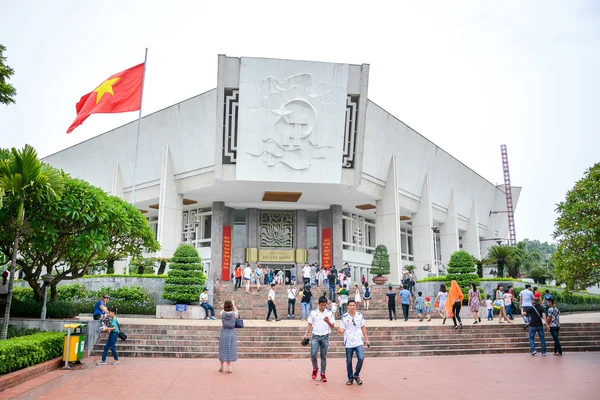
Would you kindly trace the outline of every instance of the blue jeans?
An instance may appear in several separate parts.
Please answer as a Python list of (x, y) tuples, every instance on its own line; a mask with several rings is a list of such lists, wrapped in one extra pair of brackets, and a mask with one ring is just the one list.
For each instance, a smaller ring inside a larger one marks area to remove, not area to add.
[(512, 304), (510, 305), (506, 305), (505, 308), (506, 313), (509, 318), (510, 319), (512, 320), (513, 319), (512, 314)]
[(309, 304), (310, 308), (309, 311), (313, 309), (313, 305), (312, 296), (309, 300)]
[(303, 319), (307, 319), (309, 315), (310, 311), (309, 308), (309, 304), (307, 303), (302, 302), (301, 304), (302, 306), (302, 317)]
[(102, 356), (102, 361), (105, 362), (106, 360), (109, 348), (110, 348), (114, 360), (118, 360), (118, 356), (116, 350), (116, 343), (118, 336), (117, 332), (111, 331), (107, 340), (106, 344), (105, 344)]
[(327, 355), (329, 343), (329, 335), (325, 335), (321, 336), (313, 335), (311, 342), (311, 358), (313, 369), (318, 369), (317, 354), (320, 348), (321, 372), (323, 375), (326, 371), (327, 359)]
[(494, 320), (493, 319), (493, 309), (494, 308), (488, 310), (488, 319)]
[(539, 327), (531, 327), (530, 325), (529, 330), (529, 341), (530, 345), (531, 353), (534, 353), (536, 350), (534, 340), (536, 332), (537, 332), (540, 339), (541, 344), (541, 348), (542, 354), (546, 354), (546, 343), (544, 334), (544, 330), (543, 326)]
[(207, 320), (209, 317), (209, 309), (211, 314), (210, 316), (214, 317), (215, 315), (215, 311), (213, 306), (205, 302), (204, 302), (202, 303), (201, 304), (201, 308), (202, 306), (205, 310)]
[[(346, 358), (346, 363), (348, 380), (352, 380), (355, 377), (359, 377), (362, 367), (364, 359), (364, 348), (362, 345), (357, 347), (351, 348), (345, 348)], [(353, 373), (352, 362), (353, 352), (356, 352), (357, 358), (357, 362), (355, 371)]]
[(336, 295), (335, 291), (336, 287), (335, 285), (330, 285), (329, 288), (329, 293), (330, 301), (335, 302), (336, 300)]

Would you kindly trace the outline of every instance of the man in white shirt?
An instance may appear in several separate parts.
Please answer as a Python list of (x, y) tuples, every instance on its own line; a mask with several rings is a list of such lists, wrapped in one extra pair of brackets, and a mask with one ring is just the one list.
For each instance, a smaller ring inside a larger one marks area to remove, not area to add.
[(250, 294), (249, 290), (251, 281), (253, 274), (252, 270), (248, 262), (246, 265), (243, 271), (243, 278), (246, 284), (246, 292)]
[(268, 297), (268, 312), (267, 316), (266, 321), (270, 321), (270, 316), (273, 311), (273, 313), (276, 321), (280, 321), (280, 320), (277, 315), (277, 312), (275, 304), (275, 290), (274, 290), (276, 285), (275, 283), (271, 283), (271, 289), (269, 290)]
[(296, 317), (294, 315), (295, 313), (295, 307), (297, 291), (295, 287), (296, 286), (289, 286), (287, 290), (288, 298), (288, 319), (292, 319)]
[[(341, 317), (341, 323), (338, 332), (344, 335), (344, 344), (346, 352), (346, 363), (348, 380), (345, 385), (352, 385), (355, 380), (358, 385), (362, 385), (362, 381), (359, 376), (361, 371), (364, 359), (364, 343), (370, 348), (370, 343), (367, 334), (364, 317), (361, 313), (356, 311), (356, 303), (352, 298), (348, 302), (348, 312)], [(355, 351), (357, 358), (356, 368), (353, 373), (352, 358)]]
[(524, 323), (525, 321), (524, 329), (528, 329), (530, 322), (529, 309), (533, 306), (532, 302), (534, 295), (532, 291), (530, 290), (531, 286), (530, 284), (526, 284), (524, 290), (520, 292), (520, 307), (522, 312), (524, 313), (523, 317)]
[[(200, 296), (201, 305), (205, 310), (206, 314), (206, 318), (204, 319), (210, 319), (215, 320), (215, 311), (213, 306), (209, 304), (208, 288), (204, 288), (203, 292)], [(209, 310), (211, 314), (210, 318), (209, 316)]]
[(307, 262), (304, 266), (302, 270), (303, 281), (303, 285), (305, 285), (310, 284), (311, 270), (311, 268)]
[(327, 382), (326, 373), (327, 355), (329, 344), (329, 336), (335, 323), (334, 314), (326, 308), (327, 304), (327, 297), (320, 297), (318, 301), (319, 303), (317, 310), (312, 310), (308, 318), (308, 324), (303, 339), (307, 338), (309, 332), (312, 327), (311, 354), (311, 360), (313, 368), (312, 375), (312, 380), (316, 379), (318, 370), (317, 354), (320, 348), (321, 368), (321, 382)]

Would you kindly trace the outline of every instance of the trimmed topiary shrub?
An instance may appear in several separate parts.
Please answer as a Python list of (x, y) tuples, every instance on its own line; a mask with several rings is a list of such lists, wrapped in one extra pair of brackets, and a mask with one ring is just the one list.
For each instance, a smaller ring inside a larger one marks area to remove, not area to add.
[(169, 270), (165, 279), (165, 284), (163, 289), (162, 298), (174, 301), (180, 304), (189, 304), (193, 302), (198, 302), (205, 279), (202, 269), (201, 260), (197, 251), (193, 246), (185, 244), (178, 247), (173, 256), (169, 265)]
[(376, 248), (373, 256), (371, 274), (376, 275), (385, 275), (390, 274), (390, 267), (389, 256), (387, 248), (385, 245), (378, 245)]
[(63, 353), (64, 332), (41, 332), (34, 335), (18, 337), (6, 340), (0, 341), (0, 375), (38, 364), (59, 356)]
[(479, 277), (476, 273), (476, 266), (473, 258), (468, 252), (461, 250), (453, 253), (448, 263), (448, 274), (444, 277), (446, 281), (456, 280), (466, 298), (470, 288), (470, 284), (473, 282), (479, 284)]

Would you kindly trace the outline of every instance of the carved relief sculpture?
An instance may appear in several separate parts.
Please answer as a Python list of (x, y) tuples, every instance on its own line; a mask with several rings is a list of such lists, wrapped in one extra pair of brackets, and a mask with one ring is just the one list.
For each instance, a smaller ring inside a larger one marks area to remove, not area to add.
[(261, 211), (260, 224), (260, 247), (293, 248), (293, 217), (291, 212)]
[(334, 104), (332, 92), (325, 83), (314, 83), (311, 74), (299, 74), (280, 81), (272, 77), (264, 79), (260, 87), (261, 99), (264, 109), (268, 110), (267, 121), (261, 140), (262, 144), (262, 151), (258, 153), (248, 152), (252, 156), (261, 158), (263, 162), (270, 166), (281, 163), (295, 170), (309, 169), (314, 159), (325, 158), (322, 150), (333, 146), (323, 145), (315, 131), (319, 121), (318, 109), (327, 112), (327, 107)]

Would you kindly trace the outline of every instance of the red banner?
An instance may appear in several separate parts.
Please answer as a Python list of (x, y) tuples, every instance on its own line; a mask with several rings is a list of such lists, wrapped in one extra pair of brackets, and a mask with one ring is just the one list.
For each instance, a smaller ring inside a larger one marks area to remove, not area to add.
[(321, 265), (329, 270), (332, 266), (332, 228), (326, 228), (322, 230), (322, 244), (321, 249), (322, 261)]
[(222, 266), (222, 281), (229, 281), (231, 277), (230, 267), (231, 263), (231, 249), (232, 251), (231, 242), (231, 226), (223, 226), (223, 243)]

